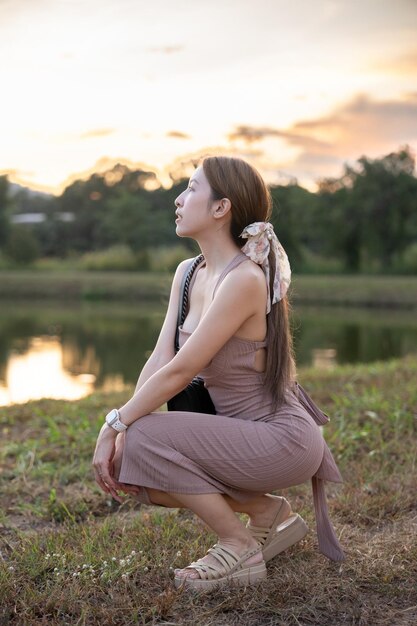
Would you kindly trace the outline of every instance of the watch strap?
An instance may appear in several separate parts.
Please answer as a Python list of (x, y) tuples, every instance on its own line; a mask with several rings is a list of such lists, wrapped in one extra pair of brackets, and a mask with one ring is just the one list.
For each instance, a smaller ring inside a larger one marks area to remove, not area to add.
[(120, 418), (120, 414), (118, 410), (119, 409), (112, 409), (106, 416), (106, 422), (108, 426), (112, 428), (118, 432), (124, 432), (127, 428), (127, 426), (121, 422)]

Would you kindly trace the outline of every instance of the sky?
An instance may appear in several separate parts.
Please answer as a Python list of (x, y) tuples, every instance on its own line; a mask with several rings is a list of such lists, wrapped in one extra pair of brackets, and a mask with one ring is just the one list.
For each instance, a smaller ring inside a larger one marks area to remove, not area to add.
[(268, 183), (284, 183), (293, 179), (313, 190), (321, 177), (341, 176), (344, 163), (353, 164), (362, 154), (376, 159), (407, 144), (417, 151), (417, 0), (0, 0), (0, 173), (29, 187), (58, 194), (72, 181), (112, 167), (117, 162), (154, 171), (165, 186), (170, 185), (170, 175), (189, 174), (191, 163), (205, 154), (224, 154), (244, 157), (262, 172)]

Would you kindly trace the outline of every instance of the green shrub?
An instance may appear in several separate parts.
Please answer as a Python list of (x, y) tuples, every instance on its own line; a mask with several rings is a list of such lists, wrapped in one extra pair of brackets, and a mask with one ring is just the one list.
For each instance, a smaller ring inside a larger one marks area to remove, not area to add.
[(194, 252), (180, 244), (175, 246), (167, 247), (160, 247), (152, 249), (147, 249), (150, 257), (150, 270), (157, 272), (174, 272), (180, 262), (187, 258), (190, 258), (197, 255), (199, 252)]
[(400, 269), (404, 272), (412, 274), (417, 274), (417, 242), (416, 242), (407, 247), (404, 253)]
[(89, 270), (106, 271), (110, 270), (121, 271), (132, 271), (143, 268), (138, 265), (142, 259), (138, 259), (138, 255), (133, 252), (128, 245), (116, 245), (104, 250), (86, 253), (81, 258), (78, 265), (80, 269)]
[(327, 256), (322, 256), (306, 248), (304, 248), (302, 252), (302, 257), (303, 261), (299, 264), (298, 271), (299, 274), (336, 274), (343, 273), (343, 269), (341, 260)]
[(37, 240), (31, 231), (26, 226), (13, 226), (10, 232), (5, 248), (5, 254), (9, 259), (19, 265), (30, 265), (39, 257), (40, 253), (39, 245)]

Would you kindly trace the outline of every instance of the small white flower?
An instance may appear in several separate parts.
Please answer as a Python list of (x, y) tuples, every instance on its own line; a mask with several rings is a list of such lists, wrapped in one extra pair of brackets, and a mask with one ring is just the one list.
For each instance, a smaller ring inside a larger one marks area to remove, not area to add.
[(9, 568), (9, 571), (14, 571), (14, 567), (13, 566), (9, 566), (8, 570)]
[(103, 561), (103, 566), (106, 567), (108, 565), (107, 561)]
[(122, 574), (122, 578), (123, 580), (127, 580), (128, 579), (128, 575), (125, 573), (126, 574)]
[(144, 572), (148, 572), (149, 570), (148, 566), (147, 568), (146, 566), (144, 569)]
[(45, 555), (45, 559), (49, 559), (51, 555), (49, 553)]
[(176, 555), (177, 557), (181, 557), (182, 554), (181, 551), (177, 551)]
[(72, 575), (73, 578), (77, 577), (78, 575), (77, 571), (76, 573), (75, 571)]
[(56, 566), (53, 571), (56, 572), (58, 571), (58, 569)]
[(83, 564), (82, 569), (85, 569), (89, 567), (89, 565), (87, 564)]
[(117, 560), (117, 558), (116, 557), (112, 557), (112, 560), (113, 562)]
[(135, 550), (132, 550), (131, 553), (132, 557), (133, 556), (136, 554)]
[(125, 559), (121, 559), (119, 562), (119, 563), (120, 566), (124, 566), (126, 564), (126, 560)]

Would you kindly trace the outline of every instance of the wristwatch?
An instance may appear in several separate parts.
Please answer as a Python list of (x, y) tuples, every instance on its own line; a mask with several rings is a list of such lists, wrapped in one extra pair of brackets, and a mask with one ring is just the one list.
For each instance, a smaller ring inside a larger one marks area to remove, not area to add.
[(114, 429), (118, 432), (122, 432), (126, 430), (128, 427), (120, 421), (120, 414), (118, 409), (112, 409), (106, 416), (105, 420), (108, 426), (109, 426)]

